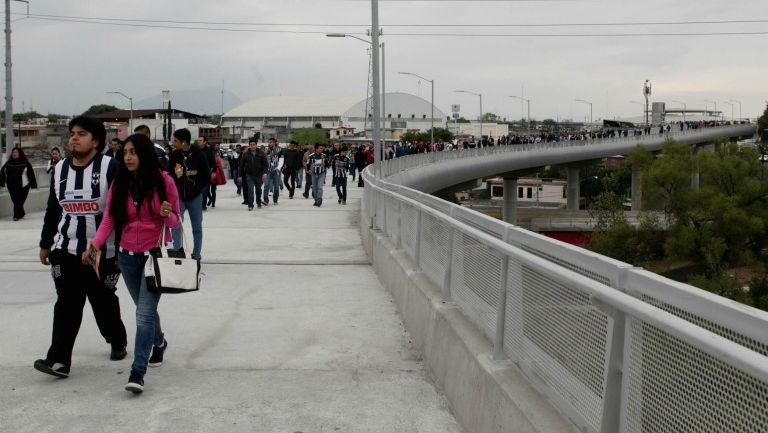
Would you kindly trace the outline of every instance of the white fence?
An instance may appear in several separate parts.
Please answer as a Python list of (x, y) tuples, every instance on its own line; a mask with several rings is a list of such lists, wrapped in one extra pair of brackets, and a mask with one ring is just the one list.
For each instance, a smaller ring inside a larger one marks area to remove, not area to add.
[[(468, 318), (494, 343), (495, 357), (512, 359), (535, 386), (583, 431), (612, 433), (711, 432), (768, 432), (768, 314), (585, 250), (532, 233), (412, 189), (373, 178), (369, 169), (364, 171), (363, 217), (412, 257), (415, 266), (442, 290), (444, 300), (456, 303)], [(418, 155), (384, 162), (383, 170), (388, 176), (400, 170), (414, 169), (428, 157), (434, 163), (441, 157)], [(461, 157), (470, 157), (482, 151), (499, 151), (492, 148), (463, 152)], [(445, 158), (456, 158), (459, 152), (445, 152)]]

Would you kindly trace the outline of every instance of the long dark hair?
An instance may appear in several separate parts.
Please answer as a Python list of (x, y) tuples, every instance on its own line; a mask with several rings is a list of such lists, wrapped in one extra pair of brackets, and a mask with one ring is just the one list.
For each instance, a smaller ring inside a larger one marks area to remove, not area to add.
[(129, 171), (123, 159), (119, 161), (119, 166), (112, 187), (112, 199), (109, 211), (119, 227), (125, 225), (127, 217), (126, 204), (135, 182), (142, 198), (149, 202), (149, 213), (153, 213), (151, 198), (153, 193), (157, 193), (161, 202), (167, 198), (164, 182), (154, 149), (154, 145), (148, 137), (140, 134), (133, 134), (126, 139), (125, 143), (132, 143), (139, 161), (139, 166), (135, 176)]
[[(14, 150), (18, 152), (19, 157), (16, 161), (20, 163), (22, 162), (25, 163), (27, 162), (27, 158), (22, 148), (20, 147), (15, 147), (11, 150), (14, 151)], [(8, 159), (11, 160), (13, 159)]]

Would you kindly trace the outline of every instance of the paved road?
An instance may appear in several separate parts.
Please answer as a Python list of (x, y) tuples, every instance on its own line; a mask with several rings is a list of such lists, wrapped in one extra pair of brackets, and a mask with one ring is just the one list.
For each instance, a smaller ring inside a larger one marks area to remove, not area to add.
[[(133, 350), (125, 361), (108, 361), (109, 346), (100, 338), (88, 305), (76, 346), (70, 378), (61, 380), (34, 371), (32, 361), (44, 355), (49, 343), (54, 291), (48, 269), (36, 262), (42, 214), (29, 214), (22, 222), (0, 221), (3, 248), (0, 252), (0, 432), (305, 432), (461, 432), (444, 399), (429, 380), (388, 293), (382, 288), (361, 246), (357, 225), (360, 191), (353, 186), (348, 206), (341, 206), (330, 196), (321, 210), (313, 208), (310, 200), (281, 198), (280, 205), (248, 212), (230, 185), (220, 188), (217, 207), (204, 214), (204, 283), (200, 293), (164, 296), (159, 307), (169, 345), (164, 365), (147, 373), (145, 393), (136, 397), (124, 390)], [(135, 331), (134, 306), (120, 282), (123, 317), (131, 342)]]

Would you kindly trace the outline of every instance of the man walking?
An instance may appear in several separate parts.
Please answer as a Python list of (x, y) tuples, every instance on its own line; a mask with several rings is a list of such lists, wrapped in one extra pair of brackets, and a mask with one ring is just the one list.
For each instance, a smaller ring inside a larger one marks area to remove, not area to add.
[(253, 139), (249, 144), (249, 150), (243, 153), (240, 159), (240, 163), (239, 172), (241, 176), (241, 181), (244, 186), (244, 197), (249, 211), (253, 211), (255, 198), (258, 208), (262, 208), (261, 193), (261, 188), (263, 180), (266, 176), (268, 165), (266, 157), (257, 147), (257, 142)]
[(283, 167), (284, 183), (289, 192), (289, 199), (293, 199), (296, 188), (296, 181), (297, 173), (301, 172), (302, 164), (302, 155), (297, 148), (298, 143), (292, 140), (289, 145), (289, 149), (284, 154), (284, 162)]
[(270, 138), (268, 141), (268, 148), (266, 152), (266, 157), (268, 164), (267, 177), (264, 189), (263, 198), (263, 204), (269, 204), (269, 194), (271, 189), (274, 204), (277, 205), (279, 196), (280, 188), (282, 184), (281, 175), (280, 171), (283, 164), (283, 155), (275, 138)]
[(207, 206), (212, 204), (212, 193), (211, 188), (215, 188), (215, 184), (213, 183), (216, 177), (216, 166), (215, 153), (212, 147), (209, 145), (206, 137), (200, 136), (197, 139), (197, 145), (201, 151), (205, 158), (210, 170), (208, 188), (205, 192), (202, 204), (202, 210), (207, 211)]
[(239, 197), (241, 195), (242, 187), (242, 183), (240, 179), (239, 168), (240, 159), (242, 155), (242, 146), (239, 144), (237, 144), (233, 151), (231, 144), (229, 150), (227, 153), (227, 158), (229, 166), (230, 172), (230, 177), (234, 182), (237, 188), (236, 193)]
[(331, 166), (333, 169), (333, 185), (335, 185), (338, 198), (338, 203), (341, 204), (346, 205), (347, 193), (347, 180), (350, 163), (350, 159), (346, 156), (347, 150), (346, 148), (342, 148), (339, 152), (335, 154), (331, 160)]
[(101, 154), (106, 144), (106, 131), (101, 121), (83, 116), (72, 119), (68, 125), (70, 133), (69, 144), (72, 156), (55, 165), (41, 236), (39, 257), (42, 264), (50, 266), (56, 289), (57, 298), (54, 308), (52, 342), (45, 359), (39, 359), (34, 362), (34, 369), (63, 379), (69, 376), (73, 348), (81, 324), (84, 305), (87, 297), (91, 305), (100, 333), (111, 346), (110, 360), (120, 360), (125, 358), (127, 341), (126, 330), (120, 316), (119, 300), (115, 292), (120, 273), (116, 263), (116, 245), (113, 234), (107, 241), (97, 274), (93, 267), (82, 263), (81, 256), (94, 235), (105, 210), (109, 185), (114, 177), (115, 167), (111, 158)]
[(323, 146), (319, 144), (315, 144), (315, 151), (308, 159), (308, 166), (311, 172), (313, 196), (315, 200), (313, 206), (321, 207), (323, 191), (328, 163), (327, 157), (323, 152)]
[[(192, 228), (193, 238), (193, 249), (191, 257), (200, 261), (203, 237), (202, 228), (202, 222), (203, 202), (206, 198), (210, 180), (210, 170), (207, 159), (198, 146), (190, 145), (191, 135), (189, 130), (185, 128), (174, 131), (173, 136), (174, 150), (169, 157), (170, 172), (176, 183), (179, 195), (180, 210), (182, 221), (185, 210), (188, 212)], [(172, 230), (174, 249), (179, 250), (182, 246), (182, 231), (180, 227)]]

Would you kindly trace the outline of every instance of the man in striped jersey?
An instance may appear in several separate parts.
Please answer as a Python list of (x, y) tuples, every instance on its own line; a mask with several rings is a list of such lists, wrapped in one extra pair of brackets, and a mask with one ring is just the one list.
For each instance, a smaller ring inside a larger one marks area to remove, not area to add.
[(316, 142), (315, 147), (315, 151), (308, 159), (307, 167), (311, 173), (311, 177), (313, 196), (315, 200), (313, 206), (320, 207), (322, 206), (323, 191), (326, 175), (326, 171), (329, 164), (326, 156), (323, 152), (323, 146)]
[(106, 131), (100, 120), (80, 116), (69, 122), (70, 137), (69, 144), (72, 156), (57, 164), (53, 175), (40, 243), (40, 260), (43, 265), (50, 265), (58, 298), (54, 307), (52, 342), (46, 358), (35, 360), (34, 367), (39, 371), (63, 378), (69, 375), (73, 347), (80, 327), (85, 299), (89, 300), (101, 334), (112, 347), (110, 359), (117, 360), (125, 358), (127, 339), (125, 328), (120, 316), (119, 300), (115, 292), (120, 273), (116, 261), (114, 233), (106, 244), (100, 262), (98, 275), (92, 266), (82, 264), (81, 257), (102, 219), (105, 211), (107, 192), (114, 175), (115, 166), (111, 158), (101, 154), (106, 142)]

